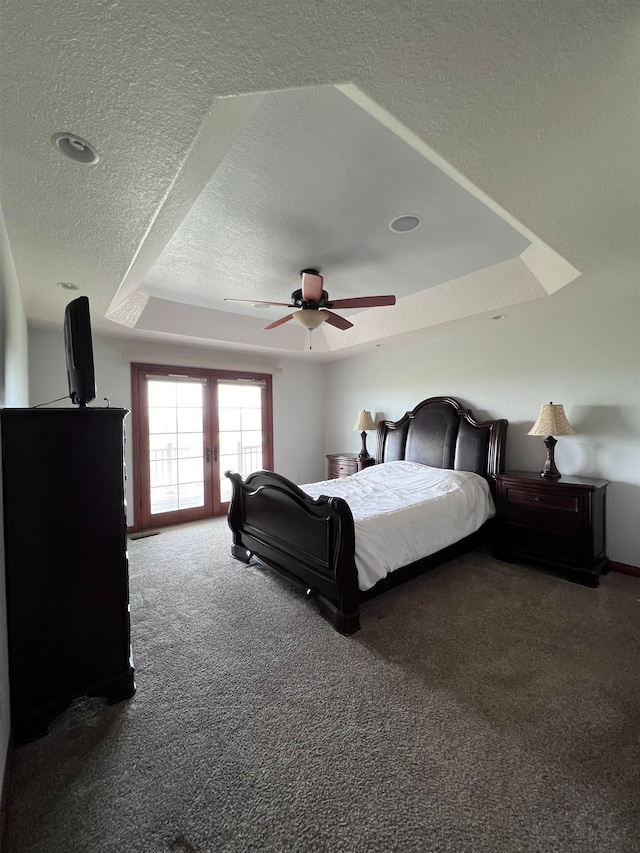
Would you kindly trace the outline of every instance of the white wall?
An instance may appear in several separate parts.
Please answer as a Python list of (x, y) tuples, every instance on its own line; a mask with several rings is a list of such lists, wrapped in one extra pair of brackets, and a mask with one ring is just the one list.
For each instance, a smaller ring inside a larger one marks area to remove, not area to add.
[[(550, 298), (510, 309), (506, 321), (479, 320), (476, 332), (393, 348), (375, 349), (371, 354), (330, 364), (327, 377), (331, 395), (328, 405), (327, 452), (360, 449), (360, 437), (351, 431), (358, 410), (365, 408), (380, 417), (396, 420), (423, 399), (432, 396), (452, 396), (471, 409), (476, 418), (508, 418), (507, 469), (538, 471), (546, 458), (542, 438), (526, 436), (544, 402), (561, 403), (577, 435), (558, 439), (555, 456), (560, 473), (607, 478), (611, 481), (607, 495), (607, 528), (609, 559), (640, 567), (640, 338), (640, 292), (635, 265), (610, 270), (606, 280), (585, 275)], [(375, 433), (369, 433), (368, 451), (374, 454)]]
[[(273, 374), (274, 448), (274, 466), (277, 471), (295, 482), (302, 483), (322, 479), (325, 471), (324, 446), (324, 369), (322, 365), (302, 360), (261, 357), (252, 353), (215, 351), (209, 349), (95, 336), (93, 341), (97, 396), (91, 406), (106, 405), (103, 400), (106, 396), (113, 407), (131, 408), (131, 389), (130, 366), (132, 362), (162, 363), (172, 365), (269, 372)], [(30, 405), (45, 403), (68, 394), (63, 335), (62, 330), (31, 326), (29, 332)], [(133, 485), (129, 489), (128, 523), (133, 525), (134, 517), (132, 502)], [(133, 469), (130, 442), (127, 447), (127, 468), (131, 475)], [(55, 405), (72, 405), (68, 399)]]
[(2, 215), (0, 210), (0, 390), (0, 407), (18, 407), (28, 405), (27, 334), (27, 323)]
[[(27, 325), (3, 219), (0, 211), (0, 407), (19, 407), (27, 405), (28, 399), (27, 376)], [(7, 644), (6, 602), (5, 594), (4, 530), (0, 523), (0, 776), (3, 776), (10, 729), (9, 690)], [(2, 508), (0, 496), (0, 513)]]

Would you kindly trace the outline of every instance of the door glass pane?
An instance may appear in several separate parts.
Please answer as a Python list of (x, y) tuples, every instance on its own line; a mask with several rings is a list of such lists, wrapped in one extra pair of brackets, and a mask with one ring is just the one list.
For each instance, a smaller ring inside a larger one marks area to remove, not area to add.
[(203, 454), (204, 441), (202, 432), (186, 433), (180, 434), (180, 458), (192, 458), (196, 457), (201, 459)]
[(176, 404), (176, 382), (150, 381), (148, 384), (148, 396), (149, 406), (158, 407), (169, 407), (174, 408)]
[(256, 430), (261, 432), (262, 428), (262, 415), (261, 408), (244, 409), (242, 410), (241, 419), (241, 427), (243, 431)]
[(180, 485), (197, 483), (202, 481), (202, 457), (198, 458), (182, 458), (178, 460), (178, 481)]
[(170, 408), (166, 407), (153, 407), (149, 404), (149, 429), (150, 435), (162, 433), (176, 433), (177, 429), (177, 412), (175, 407)]
[(243, 448), (247, 449), (260, 448), (260, 456), (262, 449), (262, 435), (261, 431), (256, 431), (254, 430), (250, 431), (242, 429), (242, 438)]
[(170, 511), (174, 511), (179, 509), (178, 496), (176, 487), (152, 487), (150, 490), (150, 499), (151, 511), (153, 514)]
[(177, 431), (180, 433), (202, 432), (202, 406), (198, 407), (179, 407), (177, 410)]
[(204, 486), (203, 482), (195, 483), (181, 484), (179, 487), (179, 500), (180, 508), (183, 509), (202, 506), (204, 503)]
[(235, 454), (237, 461), (233, 469), (238, 471), (241, 464), (240, 459), (242, 451), (242, 435), (241, 431), (220, 431), (220, 452), (221, 456), (230, 456)]
[(202, 408), (202, 383), (198, 382), (188, 383), (190, 382), (178, 382), (176, 389), (177, 404), (178, 408), (185, 407)]
[(203, 390), (203, 383), (195, 380), (169, 380), (148, 378), (149, 422), (150, 502), (151, 513), (155, 514), (196, 507), (204, 506)]
[(233, 384), (220, 382), (218, 385), (218, 395), (219, 405), (222, 409), (236, 406), (241, 407), (253, 407), (260, 408), (261, 404), (261, 398), (262, 384), (257, 382), (250, 384), (244, 382), (240, 382)]
[(219, 409), (219, 430), (223, 431), (240, 430), (241, 426), (241, 409), (234, 407), (232, 408), (227, 408)]
[(231, 494), (230, 482), (224, 475), (225, 470), (232, 470), (246, 476), (253, 471), (261, 469), (263, 464), (262, 449), (263, 445), (262, 426), (262, 383), (249, 384), (242, 382), (218, 382), (218, 403), (220, 458), (219, 464), (220, 476), (220, 492), (221, 502), (229, 501)]

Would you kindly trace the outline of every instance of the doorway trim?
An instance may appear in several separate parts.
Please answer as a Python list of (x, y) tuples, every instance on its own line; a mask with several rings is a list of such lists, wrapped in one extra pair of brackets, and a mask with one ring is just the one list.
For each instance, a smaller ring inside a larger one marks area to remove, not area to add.
[(272, 375), (268, 373), (260, 373), (252, 371), (228, 370), (153, 363), (131, 363), (131, 374), (132, 424), (131, 431), (132, 440), (133, 494), (134, 524), (128, 528), (129, 532), (139, 532), (143, 530), (170, 525), (170, 521), (144, 528), (142, 524), (142, 514), (143, 487), (146, 480), (144, 476), (142, 445), (142, 424), (147, 422), (142, 413), (143, 387), (147, 374), (151, 373), (205, 378), (212, 381), (223, 380), (255, 380), (263, 383), (266, 390), (266, 404), (263, 413), (263, 429), (265, 433), (263, 468), (267, 470), (273, 470), (273, 412)]

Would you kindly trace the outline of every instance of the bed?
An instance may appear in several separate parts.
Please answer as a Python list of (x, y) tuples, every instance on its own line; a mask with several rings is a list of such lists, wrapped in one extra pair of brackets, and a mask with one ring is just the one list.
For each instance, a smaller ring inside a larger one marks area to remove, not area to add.
[[(464, 530), (456, 540), (432, 553), (426, 553), (381, 576), (361, 583), (356, 562), (356, 543), (362, 570), (362, 541), (357, 538), (357, 529), (364, 520), (358, 509), (356, 522), (347, 499), (338, 495), (361, 481), (369, 486), (388, 468), (410, 479), (421, 466), (452, 472), (453, 480), (476, 481), (481, 478), (488, 494), (493, 495), (495, 474), (503, 472), (507, 424), (505, 419), (476, 422), (469, 411), (452, 398), (434, 397), (423, 401), (397, 421), (382, 420), (377, 427), (375, 465), (345, 479), (354, 483), (336, 481), (299, 487), (278, 473), (266, 471), (253, 472), (244, 479), (237, 473), (225, 472), (233, 486), (227, 521), (232, 532), (231, 555), (246, 564), (253, 560), (281, 574), (316, 598), (321, 614), (342, 634), (352, 634), (360, 628), (360, 602), (459, 555), (481, 543), (486, 538), (492, 513), (473, 530)], [(313, 495), (319, 486), (338, 493)], [(421, 508), (412, 507), (414, 528)], [(365, 527), (375, 528), (376, 520), (368, 516)], [(396, 538), (400, 554), (403, 535), (401, 531)], [(408, 466), (386, 466), (395, 462), (407, 462)], [(430, 471), (433, 480), (438, 480), (438, 471)], [(463, 530), (457, 521), (451, 526)]]

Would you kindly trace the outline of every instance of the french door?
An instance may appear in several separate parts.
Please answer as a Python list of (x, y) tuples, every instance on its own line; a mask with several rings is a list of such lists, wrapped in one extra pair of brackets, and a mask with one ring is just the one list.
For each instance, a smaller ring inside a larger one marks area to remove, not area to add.
[(245, 476), (253, 470), (272, 469), (273, 458), (271, 387), (271, 375), (138, 364), (132, 364), (132, 386), (135, 528), (140, 529), (195, 520), (225, 513), (231, 496), (230, 482), (224, 475), (226, 470), (234, 470)]

